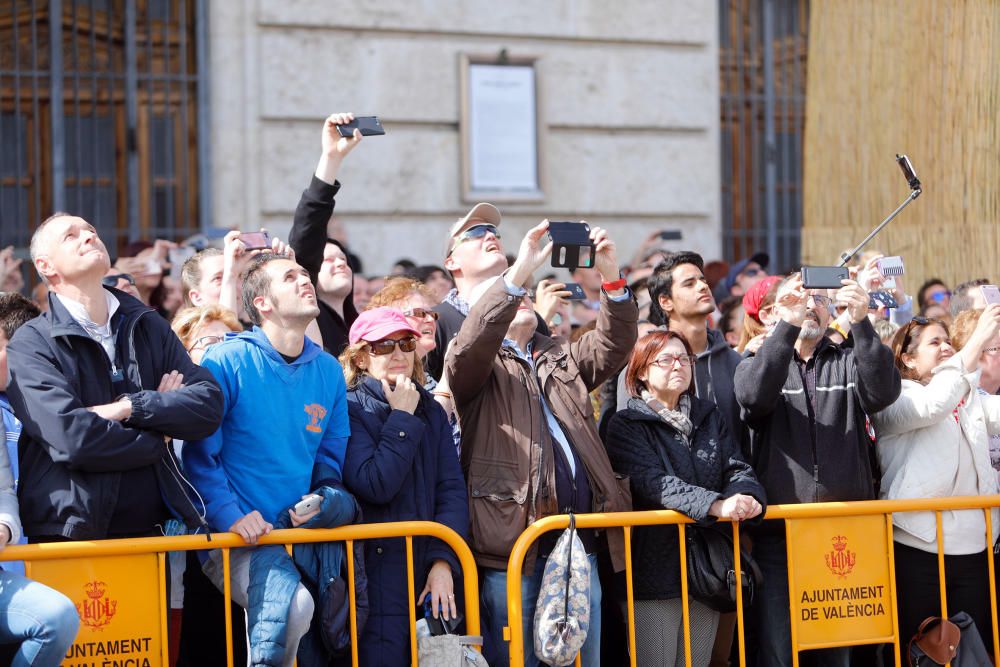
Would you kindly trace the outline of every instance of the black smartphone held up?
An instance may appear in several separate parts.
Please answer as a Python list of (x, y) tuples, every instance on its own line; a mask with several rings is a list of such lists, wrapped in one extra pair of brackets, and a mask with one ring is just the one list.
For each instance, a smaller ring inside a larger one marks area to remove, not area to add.
[(682, 240), (683, 235), (681, 230), (663, 230), (659, 232), (659, 239), (667, 241), (677, 241)]
[(356, 118), (351, 123), (343, 124), (337, 126), (340, 136), (349, 138), (353, 136), (354, 129), (360, 129), (362, 136), (385, 135), (385, 131), (377, 116), (361, 116)]
[(580, 283), (566, 283), (564, 290), (572, 292), (568, 299), (569, 301), (582, 300), (586, 300), (586, 295)]
[(590, 237), (590, 229), (588, 224), (583, 222), (557, 221), (549, 223), (548, 233), (553, 245), (551, 261), (551, 266), (558, 268), (566, 268), (572, 270), (580, 267), (585, 268), (591, 268), (595, 265), (594, 247)]
[(808, 289), (838, 289), (842, 287), (841, 280), (849, 278), (849, 270), (845, 267), (823, 266), (802, 266), (801, 273), (804, 287)]
[(912, 191), (921, 189), (921, 183), (908, 157), (904, 153), (903, 155), (897, 154), (896, 156), (896, 160)]
[(258, 250), (271, 249), (271, 240), (267, 231), (260, 231), (258, 232), (245, 232), (240, 234), (239, 239), (246, 247), (249, 250)]

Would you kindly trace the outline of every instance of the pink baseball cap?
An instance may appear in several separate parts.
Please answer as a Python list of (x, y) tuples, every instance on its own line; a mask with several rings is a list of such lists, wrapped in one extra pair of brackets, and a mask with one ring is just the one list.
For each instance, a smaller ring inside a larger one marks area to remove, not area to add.
[(420, 336), (420, 332), (411, 326), (401, 311), (393, 308), (385, 307), (377, 307), (361, 313), (350, 328), (349, 335), (349, 341), (352, 345), (363, 340), (369, 342), (381, 340), (394, 333), (403, 331)]

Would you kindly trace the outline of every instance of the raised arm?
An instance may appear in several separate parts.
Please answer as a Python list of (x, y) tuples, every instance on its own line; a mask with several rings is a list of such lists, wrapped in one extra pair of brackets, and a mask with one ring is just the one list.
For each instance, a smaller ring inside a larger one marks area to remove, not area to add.
[(337, 177), (342, 161), (362, 139), (360, 130), (355, 129), (352, 138), (341, 137), (337, 127), (352, 122), (355, 116), (350, 113), (335, 113), (325, 119), (322, 132), (322, 153), (309, 186), (303, 193), (295, 212), (292, 228), (289, 234), (289, 244), (292, 248), (300, 265), (306, 268), (315, 285), (323, 259), (323, 253), (327, 237), (327, 227), (335, 205), (334, 198), (340, 187)]

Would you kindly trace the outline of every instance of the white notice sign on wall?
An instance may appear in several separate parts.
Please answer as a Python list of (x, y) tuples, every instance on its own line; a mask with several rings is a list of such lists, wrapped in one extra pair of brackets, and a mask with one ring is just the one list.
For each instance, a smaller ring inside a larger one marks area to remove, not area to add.
[(523, 192), (533, 193), (540, 190), (538, 175), (536, 101), (535, 94), (535, 72), (532, 66), (469, 64), (469, 146), (471, 173), (470, 185), (472, 190)]

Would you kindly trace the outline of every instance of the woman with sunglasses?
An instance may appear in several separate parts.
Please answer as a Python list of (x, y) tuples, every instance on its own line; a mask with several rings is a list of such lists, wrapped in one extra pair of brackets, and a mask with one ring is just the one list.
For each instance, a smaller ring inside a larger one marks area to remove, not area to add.
[[(420, 331), (412, 326), (402, 312), (384, 306), (362, 312), (349, 331), (349, 345), (340, 356), (348, 389), (348, 407), (351, 430), (343, 467), (344, 485), (360, 500), (365, 522), (434, 521), (448, 526), (467, 538), (469, 520), (466, 487), (455, 451), (447, 415), (422, 386), (425, 372), (417, 352)], [(406, 551), (403, 539), (369, 539), (365, 543), (365, 567), (369, 582), (370, 613), (359, 642), (361, 665), (405, 665), (409, 659), (409, 611)], [(462, 581), (458, 560), (445, 544), (433, 538), (417, 538), (413, 540), (414, 590), (421, 590), (415, 603), (422, 604), (428, 599), (434, 618), (454, 619), (458, 611), (454, 580)]]
[[(1000, 332), (1000, 305), (992, 305), (979, 316), (976, 328), (957, 354), (951, 344), (948, 327), (942, 322), (917, 316), (895, 334), (892, 345), (896, 367), (902, 376), (902, 392), (895, 403), (872, 416), (879, 437), (878, 454), (882, 472), (880, 497), (889, 499), (987, 495), (998, 493), (997, 479), (990, 462), (989, 436), (1000, 432), (1000, 397), (979, 394), (981, 354)], [(987, 542), (983, 510), (942, 511), (943, 544), (939, 545), (935, 512), (893, 513), (895, 567), (900, 636), (905, 640), (914, 635), (925, 617), (941, 615), (938, 576), (938, 548), (943, 548), (949, 615), (963, 610), (973, 618), (987, 647), (992, 647), (987, 556), (1000, 531), (1000, 511), (993, 509), (992, 516), (993, 537)]]
[[(626, 385), (632, 396), (626, 409), (616, 414), (609, 423), (606, 447), (615, 472), (631, 476), (633, 507), (637, 510), (666, 509), (680, 511), (705, 526), (721, 518), (742, 522), (761, 516), (766, 505), (765, 492), (749, 465), (744, 461), (738, 444), (725, 426), (717, 405), (695, 397), (692, 380), (694, 357), (686, 339), (674, 331), (654, 331), (639, 339), (626, 369)], [(675, 526), (635, 527), (632, 539), (632, 551), (637, 664), (669, 666), (685, 664), (678, 536)], [(709, 665), (720, 614), (697, 601), (690, 600), (692, 664)]]

